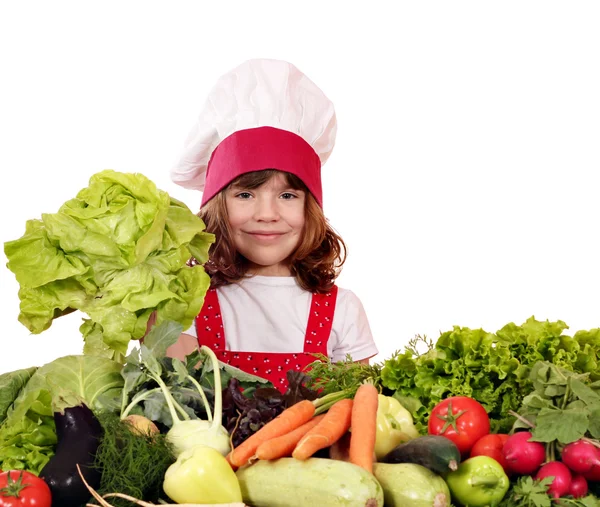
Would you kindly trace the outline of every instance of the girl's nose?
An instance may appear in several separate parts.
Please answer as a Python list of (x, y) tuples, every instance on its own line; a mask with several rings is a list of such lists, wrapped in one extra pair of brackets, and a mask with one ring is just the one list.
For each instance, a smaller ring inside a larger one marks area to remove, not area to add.
[(256, 199), (256, 204), (254, 216), (255, 220), (260, 221), (273, 221), (279, 219), (279, 213), (276, 199), (269, 196), (262, 196)]

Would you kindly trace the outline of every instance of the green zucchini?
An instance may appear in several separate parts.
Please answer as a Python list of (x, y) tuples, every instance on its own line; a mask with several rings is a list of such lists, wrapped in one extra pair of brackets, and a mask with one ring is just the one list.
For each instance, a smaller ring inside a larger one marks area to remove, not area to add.
[(456, 445), (446, 437), (430, 435), (428, 436), (422, 436), (399, 445), (391, 451), (383, 458), (382, 462), (387, 463), (411, 463), (423, 466), (439, 474), (443, 474), (448, 473), (457, 469), (461, 458), (460, 453)]
[(374, 463), (373, 473), (383, 488), (385, 507), (449, 507), (451, 499), (450, 491), (444, 479), (430, 470), (420, 465), (409, 463), (388, 464), (384, 463)]
[(346, 462), (321, 458), (310, 458), (304, 461), (291, 458), (282, 458), (272, 461), (260, 461), (240, 469), (236, 472), (240, 485), (244, 503), (257, 507), (383, 507), (383, 490), (373, 475), (360, 467)]

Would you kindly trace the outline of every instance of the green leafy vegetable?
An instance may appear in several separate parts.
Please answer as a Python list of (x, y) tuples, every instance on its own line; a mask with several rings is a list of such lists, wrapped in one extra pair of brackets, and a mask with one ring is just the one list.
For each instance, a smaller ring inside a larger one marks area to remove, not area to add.
[(27, 470), (37, 475), (54, 454), (54, 450), (57, 440), (53, 415), (51, 394), (45, 390), (40, 389), (36, 390), (29, 390), (8, 412), (8, 416), (0, 428), (0, 470)]
[(511, 412), (517, 419), (514, 425), (515, 429), (524, 427), (532, 431), (532, 440), (546, 443), (547, 451), (550, 457), (558, 455), (558, 446), (584, 439), (594, 443), (590, 438), (597, 438), (598, 426), (598, 415), (600, 415), (600, 387), (590, 382), (588, 373), (578, 374), (542, 360), (533, 366), (529, 377), (535, 390), (524, 398), (519, 413)]
[(19, 296), (21, 301), (19, 321), (35, 334), (49, 328), (53, 319), (79, 309), (88, 315), (80, 329), (85, 339), (85, 353), (102, 355), (120, 360), (126, 352), (130, 339), (139, 339), (144, 335), (150, 315), (156, 310), (157, 323), (167, 320), (177, 321), (187, 328), (200, 311), (210, 279), (200, 264), (193, 267), (186, 265), (193, 255), (201, 263), (206, 261), (210, 244), (214, 241), (214, 235), (204, 232), (205, 224), (182, 203), (170, 197), (142, 175), (103, 171), (91, 177), (89, 185), (61, 207), (56, 214), (43, 214), (41, 220), (28, 220), (23, 238), (4, 244), (9, 269), (14, 272), (20, 285)]
[[(473, 397), (483, 404), (489, 414), (493, 432), (506, 432), (512, 427), (513, 419), (507, 412), (518, 410), (525, 396), (534, 389), (529, 375), (533, 365), (539, 361), (547, 361), (572, 371), (589, 374), (591, 380), (598, 380), (600, 355), (600, 329), (576, 333), (573, 337), (563, 334), (567, 327), (564, 322), (537, 321), (532, 317), (520, 326), (510, 323), (493, 334), (480, 329), (472, 329), (456, 326), (450, 331), (444, 332), (434, 344), (423, 339), (428, 348), (423, 354), (415, 350), (419, 340), (413, 340), (403, 352), (396, 353), (384, 363), (381, 373), (382, 386), (395, 392), (394, 396), (412, 406), (416, 425), (422, 432), (426, 427), (430, 410), (445, 397), (461, 395)], [(565, 389), (561, 386), (549, 386), (550, 389)]]
[[(127, 422), (121, 421), (118, 415), (110, 412), (102, 412), (97, 415), (104, 430), (98, 449), (94, 466), (102, 473), (102, 481), (98, 493), (103, 494), (118, 492), (126, 494), (152, 502), (157, 502), (162, 492), (162, 484), (166, 470), (175, 460), (172, 447), (168, 442), (164, 434), (149, 435), (136, 432)], [(121, 499), (115, 499), (110, 502), (116, 507), (129, 507), (130, 503)]]
[(347, 355), (344, 361), (332, 362), (327, 356), (320, 354), (315, 354), (317, 360), (309, 365), (309, 369), (306, 373), (310, 379), (308, 387), (315, 390), (322, 390), (323, 395), (341, 391), (348, 390), (355, 392), (359, 385), (366, 380), (371, 380), (376, 387), (379, 387), (381, 382), (381, 365), (377, 364), (365, 364), (354, 362), (351, 356)]
[[(210, 412), (214, 410), (215, 390), (212, 362), (204, 352), (196, 349), (186, 357), (184, 362), (165, 356), (166, 349), (175, 342), (182, 331), (181, 325), (171, 321), (166, 321), (153, 328), (146, 337), (142, 346), (134, 348), (126, 359), (126, 363), (121, 372), (125, 384), (121, 393), (121, 417), (125, 418), (129, 413), (142, 415), (169, 428), (173, 427), (173, 418), (158, 380), (163, 384), (175, 401), (174, 407), (184, 419), (210, 419)], [(244, 394), (249, 395), (259, 386), (272, 386), (268, 381), (218, 361), (220, 377), (219, 391), (225, 389), (230, 378), (236, 378), (245, 389)]]
[(2, 374), (0, 376), (0, 425), (5, 420), (8, 410), (23, 388), (38, 368), (33, 367)]
[[(72, 355), (59, 358), (39, 368), (30, 379), (22, 394), (26, 396), (29, 392), (43, 389), (51, 393), (54, 410), (80, 404), (82, 402), (95, 411), (108, 408), (113, 410), (117, 405), (115, 400), (120, 398), (123, 382), (121, 374), (122, 365), (107, 358), (96, 356), (84, 356)], [(20, 399), (16, 399), (15, 404), (20, 403)]]
[(577, 499), (570, 497), (566, 497), (555, 499), (548, 494), (548, 490), (553, 480), (553, 477), (548, 477), (541, 480), (536, 480), (529, 476), (523, 476), (513, 482), (510, 489), (498, 507), (600, 507), (600, 503), (598, 499), (591, 494), (585, 497)]

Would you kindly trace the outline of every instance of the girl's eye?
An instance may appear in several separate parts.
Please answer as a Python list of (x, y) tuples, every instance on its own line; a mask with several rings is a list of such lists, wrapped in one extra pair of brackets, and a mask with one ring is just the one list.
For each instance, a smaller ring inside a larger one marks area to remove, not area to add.
[(282, 194), (281, 197), (286, 200), (290, 200), (296, 198), (296, 195), (293, 194), (289, 192), (286, 192)]
[(237, 194), (236, 197), (243, 199), (249, 199), (251, 196), (252, 195), (248, 192), (241, 192)]

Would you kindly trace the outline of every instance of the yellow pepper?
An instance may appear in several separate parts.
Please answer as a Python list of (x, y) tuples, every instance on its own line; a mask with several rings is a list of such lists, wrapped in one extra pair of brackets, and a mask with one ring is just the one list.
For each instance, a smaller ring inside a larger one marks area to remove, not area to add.
[(415, 427), (411, 413), (401, 405), (399, 401), (394, 398), (380, 394), (378, 397), (378, 406), (376, 422), (376, 431), (375, 454), (378, 461), (381, 459), (398, 445), (419, 436), (419, 434)]
[(164, 491), (175, 503), (198, 504), (222, 504), (242, 502), (242, 495), (238, 479), (225, 457), (218, 451), (210, 447), (204, 446), (199, 446), (193, 449), (184, 451), (166, 471), (163, 484)]

